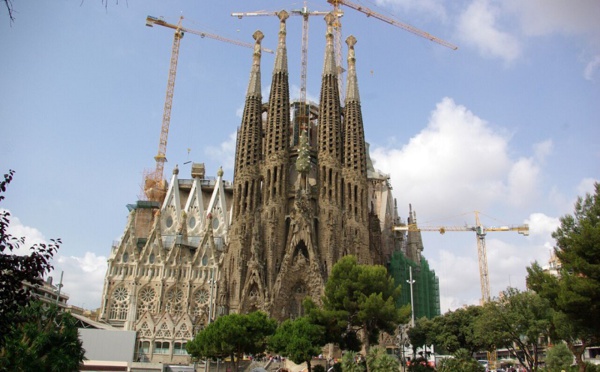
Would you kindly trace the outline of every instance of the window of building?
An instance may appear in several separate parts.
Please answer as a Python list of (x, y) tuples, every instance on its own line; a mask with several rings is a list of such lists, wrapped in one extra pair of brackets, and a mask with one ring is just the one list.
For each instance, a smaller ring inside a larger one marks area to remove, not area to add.
[(174, 350), (173, 354), (176, 355), (186, 355), (188, 354), (186, 350), (186, 343), (184, 342), (175, 342), (174, 345)]
[(170, 343), (168, 342), (155, 341), (154, 354), (169, 354), (170, 347)]

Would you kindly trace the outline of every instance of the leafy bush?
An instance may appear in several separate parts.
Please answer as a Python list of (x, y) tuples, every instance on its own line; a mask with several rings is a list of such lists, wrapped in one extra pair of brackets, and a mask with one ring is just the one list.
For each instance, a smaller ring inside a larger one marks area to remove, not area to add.
[(560, 372), (564, 370), (566, 371), (573, 362), (573, 355), (568, 348), (564, 343), (559, 343), (548, 349), (545, 361), (546, 365), (546, 370), (549, 372)]

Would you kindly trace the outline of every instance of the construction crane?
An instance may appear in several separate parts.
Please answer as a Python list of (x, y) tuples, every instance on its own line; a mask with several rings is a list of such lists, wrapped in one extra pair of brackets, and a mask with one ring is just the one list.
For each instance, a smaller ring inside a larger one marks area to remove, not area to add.
[[(183, 15), (181, 16), (177, 24), (171, 24), (162, 19), (147, 15), (146, 26), (151, 27), (157, 25), (170, 28), (175, 30), (172, 48), (165, 102), (158, 151), (157, 155), (154, 158), (156, 162), (156, 166), (154, 170), (146, 171), (144, 175), (144, 193), (148, 200), (158, 202), (162, 202), (166, 194), (166, 183), (163, 177), (164, 164), (166, 161), (166, 152), (173, 97), (179, 52), (180, 42), (186, 32), (213, 39), (249, 48), (254, 48), (253, 44), (226, 38), (221, 36), (201, 31), (193, 30), (182, 26)], [(271, 49), (262, 48), (263, 51), (273, 54), (274, 53)]]
[(458, 49), (458, 47), (448, 42), (438, 38), (428, 33), (410, 25), (399, 21), (389, 17), (387, 17), (372, 10), (347, 0), (326, 0), (337, 10), (340, 4), (349, 7), (365, 14), (369, 17), (372, 17), (383, 21), (394, 26), (401, 28), (407, 31), (447, 47), (454, 50)]
[[(343, 5), (363, 13), (368, 17), (372, 17), (383, 21), (387, 23), (400, 28), (454, 50), (458, 49), (458, 47), (417, 28), (389, 17), (383, 15), (360, 5), (347, 0), (327, 0), (333, 7), (335, 15), (340, 11), (338, 6)], [(342, 72), (343, 72), (341, 56), (341, 23), (339, 17), (338, 18), (335, 26), (334, 24), (335, 36), (336, 62), (340, 71), (338, 75), (338, 82), (340, 89), (340, 94), (343, 101), (343, 83)]]
[(463, 226), (432, 226), (420, 227), (415, 223), (410, 223), (406, 225), (394, 225), (392, 228), (393, 231), (406, 231), (411, 232), (432, 231), (436, 231), (442, 234), (449, 231), (473, 231), (476, 235), (480, 276), (480, 280), (482, 299), (482, 303), (487, 303), (491, 299), (485, 239), (487, 232), (504, 232), (513, 231), (526, 236), (529, 236), (529, 227), (527, 224), (515, 226), (485, 227), (481, 224), (478, 211), (475, 211), (475, 225), (471, 226), (467, 225)]

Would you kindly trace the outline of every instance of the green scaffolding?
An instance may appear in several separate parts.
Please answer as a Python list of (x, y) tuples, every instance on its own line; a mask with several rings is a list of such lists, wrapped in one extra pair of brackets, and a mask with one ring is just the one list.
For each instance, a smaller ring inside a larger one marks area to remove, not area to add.
[(401, 306), (410, 305), (411, 301), (410, 294), (410, 284), (408, 283), (410, 276), (409, 267), (412, 267), (413, 292), (415, 319), (425, 317), (430, 319), (441, 314), (440, 312), (439, 280), (434, 270), (430, 269), (428, 262), (425, 258), (421, 258), (420, 264), (406, 258), (402, 252), (395, 252), (392, 256), (388, 268), (388, 270), (396, 285), (401, 285), (401, 295), (397, 302), (397, 306)]

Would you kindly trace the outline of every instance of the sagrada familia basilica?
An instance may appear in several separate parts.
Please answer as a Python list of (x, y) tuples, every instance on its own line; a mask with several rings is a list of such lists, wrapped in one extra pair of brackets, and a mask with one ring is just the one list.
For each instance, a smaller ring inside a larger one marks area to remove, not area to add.
[(261, 31), (254, 32), (255, 46), (242, 120), (238, 129), (233, 182), (225, 181), (221, 170), (213, 177), (206, 176), (203, 163), (192, 164), (190, 178), (181, 178), (177, 168), (173, 171), (163, 202), (141, 201), (129, 206), (129, 217), (121, 240), (111, 248), (105, 280), (100, 318), (111, 325), (137, 331), (138, 356), (156, 362), (188, 362), (184, 344), (212, 320), (221, 315), (261, 310), (278, 320), (302, 315), (301, 301), (308, 295), (318, 303), (333, 265), (344, 255), (355, 255), (360, 263), (385, 265), (394, 252), (401, 252), (414, 261), (419, 261), (422, 244), (414, 244), (406, 234), (393, 233), (391, 226), (399, 221), (388, 176), (375, 170), (370, 160), (365, 138), (356, 68), (354, 36), (347, 37), (348, 65), (345, 101), (341, 103), (332, 29), (333, 15), (327, 15), (326, 44), (319, 103), (290, 102), (286, 45), (286, 11), (279, 14), (280, 29), (268, 100), (265, 104), (261, 92)]

